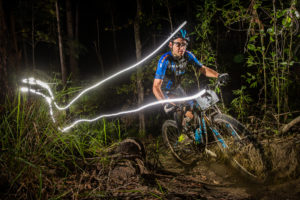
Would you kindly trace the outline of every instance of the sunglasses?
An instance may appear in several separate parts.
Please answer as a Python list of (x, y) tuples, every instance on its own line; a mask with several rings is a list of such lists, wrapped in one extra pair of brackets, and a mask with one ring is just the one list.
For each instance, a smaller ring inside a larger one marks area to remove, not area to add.
[(177, 47), (182, 47), (186, 48), (188, 44), (189, 43), (182, 42), (184, 43), (177, 42), (173, 42), (173, 44)]

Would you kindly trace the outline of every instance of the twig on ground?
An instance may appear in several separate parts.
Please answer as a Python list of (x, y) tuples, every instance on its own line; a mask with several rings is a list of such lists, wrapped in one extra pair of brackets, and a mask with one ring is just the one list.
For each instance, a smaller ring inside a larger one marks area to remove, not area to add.
[(289, 131), (291, 127), (292, 127), (298, 123), (300, 122), (300, 116), (297, 117), (287, 124), (283, 126), (282, 127), (280, 133), (283, 134)]

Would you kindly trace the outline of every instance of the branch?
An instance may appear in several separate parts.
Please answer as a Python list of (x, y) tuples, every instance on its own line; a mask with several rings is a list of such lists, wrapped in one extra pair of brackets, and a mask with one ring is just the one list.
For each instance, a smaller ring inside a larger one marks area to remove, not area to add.
[(289, 129), (295, 125), (300, 122), (300, 116), (297, 117), (287, 124), (282, 127), (280, 132), (283, 134), (289, 131)]

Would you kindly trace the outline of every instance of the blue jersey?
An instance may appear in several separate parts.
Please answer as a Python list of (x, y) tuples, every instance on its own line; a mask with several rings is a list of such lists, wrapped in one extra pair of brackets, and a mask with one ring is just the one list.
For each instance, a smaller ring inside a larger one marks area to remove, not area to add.
[(195, 56), (190, 51), (186, 51), (181, 59), (175, 59), (172, 55), (171, 51), (170, 51), (161, 56), (161, 57), (158, 63), (157, 70), (156, 69), (155, 79), (160, 79), (164, 80), (163, 83), (162, 89), (165, 90), (169, 90), (179, 85), (182, 79), (182, 75), (184, 75), (186, 71), (187, 64), (190, 63), (200, 68), (203, 64), (199, 62)]

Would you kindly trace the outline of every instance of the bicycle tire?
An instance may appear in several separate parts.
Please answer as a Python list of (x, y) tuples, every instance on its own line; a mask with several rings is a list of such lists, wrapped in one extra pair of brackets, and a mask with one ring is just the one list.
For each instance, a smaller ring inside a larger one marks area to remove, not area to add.
[(219, 113), (212, 117), (212, 122), (213, 124), (211, 128), (215, 139), (221, 152), (227, 156), (231, 162), (232, 166), (239, 170), (249, 177), (255, 178), (255, 180), (265, 180), (266, 174), (266, 164), (262, 147), (261, 146), (253, 135), (237, 120), (227, 115)]
[(163, 125), (162, 127), (162, 131), (163, 139), (164, 143), (171, 152), (174, 157), (181, 163), (186, 165), (190, 165), (196, 161), (194, 147), (193, 148), (193, 143), (194, 141), (190, 139), (189, 142), (193, 142), (191, 143), (185, 143), (184, 141), (180, 141), (180, 137), (186, 135), (179, 131), (177, 124), (175, 120), (166, 120)]

